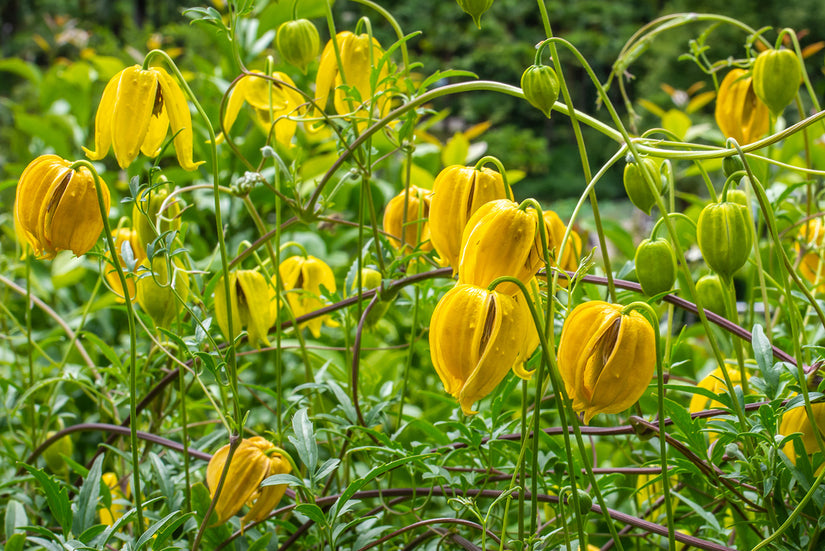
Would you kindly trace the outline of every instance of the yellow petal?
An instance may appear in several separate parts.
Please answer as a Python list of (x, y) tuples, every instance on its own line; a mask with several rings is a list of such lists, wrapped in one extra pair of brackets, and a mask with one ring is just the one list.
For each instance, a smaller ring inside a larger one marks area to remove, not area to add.
[(120, 167), (125, 169), (135, 160), (146, 136), (154, 108), (157, 94), (158, 82), (155, 74), (151, 71), (142, 71), (139, 65), (135, 65), (122, 71), (112, 118), (112, 143), (116, 158)]
[[(324, 110), (327, 102), (330, 90), (338, 77), (339, 68), (332, 38), (325, 46), (322, 52), (317, 72), (315, 89), (316, 93), (315, 103), (319, 109)], [(344, 31), (337, 34), (335, 38), (338, 44), (339, 52), (342, 48), (344, 43), (351, 39), (354, 35), (348, 31)]]
[(100, 160), (106, 156), (110, 148), (112, 140), (112, 129), (114, 108), (117, 98), (118, 88), (121, 77), (123, 73), (126, 69), (119, 72), (109, 81), (104, 89), (96, 115), (95, 120), (95, 150), (91, 151), (85, 148), (82, 148), (89, 159), (94, 160)]
[(231, 129), (238, 115), (246, 97), (246, 89), (250, 78), (245, 76), (240, 79), (230, 93), (223, 119), (223, 131), (221, 137), (225, 131), (227, 134)]
[[(224, 523), (241, 509), (253, 493), (257, 491), (261, 482), (269, 472), (269, 461), (255, 441), (256, 437), (252, 439), (244, 439), (238, 446), (232, 458), (221, 493), (215, 507), (215, 512), (218, 517), (215, 526)], [(229, 450), (229, 444), (221, 448), (213, 455), (207, 467), (206, 481), (213, 498), (226, 462)]]
[(238, 310), (237, 285), (237, 278), (236, 273), (232, 272), (229, 277), (230, 300), (232, 321), (233, 334), (229, 335), (229, 314), (227, 311), (227, 304), (224, 277), (220, 278), (215, 288), (214, 297), (214, 302), (215, 318), (221, 330), (228, 341), (233, 342), (235, 338), (240, 332), (242, 325)]
[(272, 297), (271, 289), (262, 275), (258, 272), (250, 270), (242, 270), (237, 272), (237, 284), (239, 288), (237, 294), (238, 309), (241, 323), (247, 328), (250, 345), (259, 348), (262, 341), (266, 346), (271, 346), (267, 336), (270, 328), (274, 322), (270, 305)]
[(169, 123), (168, 117), (164, 109), (161, 112), (151, 117), (146, 136), (141, 147), (141, 152), (148, 157), (154, 158), (160, 153), (160, 149), (168, 133)]
[(191, 116), (188, 103), (183, 92), (175, 80), (161, 67), (154, 67), (149, 70), (156, 75), (163, 97), (163, 108), (168, 116), (171, 130), (174, 135), (174, 143), (179, 164), (185, 170), (194, 170), (205, 161), (193, 163), (193, 132)]

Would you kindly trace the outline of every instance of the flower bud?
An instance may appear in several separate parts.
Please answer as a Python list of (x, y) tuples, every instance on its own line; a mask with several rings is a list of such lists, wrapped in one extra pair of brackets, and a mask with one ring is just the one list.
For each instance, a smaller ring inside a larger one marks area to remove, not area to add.
[(647, 171), (653, 179), (654, 184), (660, 188), (659, 179), (659, 172), (657, 164), (655, 160), (649, 157), (642, 157), (642, 163), (643, 167), (637, 164), (632, 156), (630, 156), (623, 173), (623, 182), (628, 197), (632, 204), (644, 212), (649, 215), (656, 201), (656, 196), (651, 191), (644, 174), (642, 170)]
[(239, 270), (230, 274), (229, 282), (233, 335), (229, 335), (229, 324), (224, 279), (220, 278), (215, 288), (215, 317), (223, 333), (232, 342), (243, 327), (247, 327), (248, 337), (250, 345), (256, 348), (260, 348), (261, 343), (269, 347), (268, 335), (269, 329), (274, 323), (276, 313), (271, 304), (275, 294), (262, 274), (253, 270)]
[(461, 248), (462, 235), (467, 222), (476, 210), (486, 203), (498, 199), (506, 199), (510, 193), (501, 176), (498, 172), (485, 168), (478, 170), (473, 167), (453, 165), (442, 170), (435, 179), (431, 201), (429, 222), (432, 245), (440, 257), (441, 262), (452, 267), (457, 273)]
[[(496, 279), (503, 276), (513, 276), (527, 284), (535, 275), (544, 260), (538, 212), (530, 207), (522, 210), (517, 203), (506, 199), (501, 199), (489, 202), (479, 208), (468, 221), (464, 229), (458, 273), (460, 282), (482, 287), (486, 287)], [(503, 282), (495, 288), (501, 292), (512, 295), (518, 293), (519, 289), (513, 282)]]
[[(123, 227), (112, 232), (119, 263), (126, 277), (128, 295), (133, 303), (136, 298), (136, 275), (135, 268), (141, 264), (146, 258), (146, 254), (138, 239), (137, 232), (130, 228)], [(125, 302), (122, 283), (112, 260), (112, 251), (107, 250), (104, 258), (105, 268), (104, 276), (113, 293), (117, 296), (118, 302)], [(125, 258), (124, 254), (125, 248), (129, 248)]]
[(703, 309), (711, 311), (722, 316), (726, 316), (726, 294), (723, 287), (722, 282), (718, 274), (708, 274), (700, 278), (695, 285), (696, 292), (702, 305)]
[(473, 20), (479, 29), (481, 28), (480, 21), (481, 16), (492, 6), (493, 0), (457, 0), (458, 5), (462, 10), (473, 18)]
[(770, 110), (773, 114), (778, 116), (792, 102), (798, 91), (802, 75), (799, 59), (794, 51), (789, 49), (769, 49), (760, 53), (754, 62), (752, 70), (753, 78), (753, 88), (756, 95)]
[(550, 118), (554, 104), (558, 99), (560, 91), (560, 84), (557, 76), (552, 67), (545, 65), (532, 65), (525, 70), (521, 78), (521, 85), (525, 98), (532, 105), (544, 113), (546, 117)]
[(312, 22), (306, 19), (299, 19), (282, 23), (277, 30), (276, 41), (279, 52), (286, 62), (298, 68), (304, 73), (308, 64), (318, 56), (320, 49), (320, 38), (318, 30)]
[(432, 250), (432, 245), (430, 241), (430, 228), (428, 222), (432, 192), (415, 186), (409, 186), (409, 192), (403, 191), (390, 200), (385, 209), (382, 228), (395, 248), (400, 249), (403, 244), (395, 237), (401, 237), (407, 251), (414, 247), (424, 251)]
[[(389, 308), (392, 302), (392, 298), (386, 299), (382, 296), (377, 299), (377, 303), (372, 308), (367, 315), (364, 322), (366, 327), (371, 327), (378, 323)], [(379, 289), (383, 279), (380, 271), (370, 268), (363, 268), (360, 270), (362, 287), (361, 288), (362, 292), (374, 289)], [(350, 286), (350, 296), (358, 296), (358, 279), (356, 275), (353, 280)], [(372, 299), (362, 301), (364, 309)], [(350, 312), (355, 314), (356, 310), (351, 308)]]
[(172, 273), (170, 278), (166, 258), (159, 255), (151, 260), (151, 275), (149, 271), (149, 261), (145, 260), (138, 271), (137, 294), (137, 300), (142, 309), (150, 316), (158, 327), (168, 328), (182, 310), (182, 304), (187, 301), (189, 290), (189, 276), (177, 259), (172, 259)]
[(755, 94), (752, 78), (742, 69), (735, 68), (728, 72), (720, 85), (717, 97), (715, 112), (715, 117), (717, 124), (725, 137), (733, 137), (741, 146), (754, 142), (767, 132), (769, 124), (769, 117), (768, 108)]
[[(802, 433), (801, 439), (806, 454), (810, 455), (820, 450), (814, 432), (817, 431), (821, 434), (825, 433), (825, 403), (820, 402), (811, 404), (813, 414), (816, 427), (813, 427), (807, 416), (806, 409), (802, 406), (796, 407), (787, 411), (783, 414), (781, 423), (779, 429), (779, 433), (784, 436), (788, 436), (794, 433)], [(797, 456), (793, 442), (789, 441), (783, 448), (784, 453), (786, 454), (793, 464), (796, 464)]]
[[(18, 182), (13, 210), (17, 229), (38, 258), (53, 258), (58, 251), (71, 250), (77, 257), (87, 253), (96, 243), (103, 228), (94, 177), (85, 166), (76, 171), (70, 168), (72, 163), (55, 155), (42, 155), (27, 165)], [(109, 188), (100, 180), (105, 207), (107, 214), (110, 206)]]
[(745, 264), (751, 252), (753, 236), (753, 231), (748, 219), (747, 209), (737, 202), (725, 201), (718, 203), (713, 203), (704, 207), (699, 216), (697, 223), (697, 243), (707, 265), (724, 279), (728, 279)]
[(509, 295), (466, 284), (459, 284), (444, 295), (435, 308), (430, 323), (429, 343), (432, 362), (447, 392), (458, 399), (463, 412), (468, 415), (476, 413), (472, 408), (473, 403), (489, 394), (501, 381), (511, 368), (520, 367), (526, 357), (529, 318), (525, 316), (525, 306)]
[(669, 241), (661, 238), (652, 239), (644, 239), (636, 249), (634, 260), (637, 278), (645, 295), (652, 296), (671, 290), (676, 280), (677, 265), (674, 251)]
[(170, 200), (162, 213), (160, 210), (169, 193), (165, 185), (151, 189), (145, 188), (140, 192), (134, 202), (132, 212), (132, 219), (140, 247), (145, 250), (148, 245), (154, 242), (157, 237), (169, 231), (181, 229), (181, 221), (179, 217), (181, 209), (177, 199)]
[(644, 316), (635, 310), (623, 313), (624, 306), (598, 301), (590, 301), (579, 305), (569, 313), (563, 327), (558, 352), (558, 367), (575, 411), (584, 413), (584, 422), (588, 423), (596, 413), (619, 413), (633, 405), (644, 393), (654, 373), (656, 364), (655, 334), (650, 324)]
[(741, 157), (738, 155), (731, 155), (724, 158), (723, 161), (723, 171), (726, 177), (730, 177), (734, 173), (741, 170), (745, 170), (744, 164)]
[[(74, 450), (73, 442), (69, 434), (66, 434), (55, 441), (43, 451), (42, 455), (48, 467), (53, 473), (62, 474), (68, 472), (68, 466), (66, 462), (66, 457), (71, 458), (73, 454)], [(45, 437), (50, 438), (56, 434), (55, 431), (49, 431)]]
[[(286, 490), (286, 484), (261, 486), (261, 482), (268, 477), (277, 474), (290, 474), (292, 467), (284, 452), (263, 438), (255, 436), (241, 441), (233, 455), (214, 511), (218, 518), (212, 526), (222, 524), (237, 513), (246, 503), (251, 507), (242, 520), (243, 524), (262, 520), (278, 505)], [(229, 454), (229, 443), (218, 450), (209, 461), (206, 473), (206, 482), (213, 499)]]

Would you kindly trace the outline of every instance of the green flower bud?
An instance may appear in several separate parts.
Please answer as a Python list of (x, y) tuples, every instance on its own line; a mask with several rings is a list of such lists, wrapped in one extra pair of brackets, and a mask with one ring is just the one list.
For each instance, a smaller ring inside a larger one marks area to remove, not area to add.
[[(188, 296), (189, 276), (177, 259), (172, 260), (173, 274), (169, 276), (167, 263), (165, 258), (159, 255), (151, 261), (151, 269), (153, 275), (148, 274), (148, 261), (143, 261), (142, 268), (138, 270), (139, 278), (137, 284), (137, 300), (142, 309), (150, 316), (158, 327), (168, 328), (177, 316)], [(180, 296), (180, 302), (175, 294)]]
[[(631, 157), (625, 167), (623, 175), (623, 182), (628, 197), (632, 204), (647, 214), (650, 214), (651, 210), (655, 203), (656, 199), (655, 195), (651, 192), (641, 167)], [(658, 181), (659, 172), (657, 164), (655, 160), (649, 157), (642, 157), (642, 163), (645, 168), (654, 177), (654, 182)], [(656, 187), (661, 187), (658, 183)]]
[(560, 86), (558, 78), (552, 67), (545, 65), (532, 65), (525, 70), (521, 78), (521, 86), (526, 99), (532, 105), (541, 111), (550, 119), (551, 114), (554, 104), (559, 96), (560, 90)]
[(710, 274), (701, 277), (696, 283), (695, 287), (697, 296), (702, 305), (705, 310), (709, 310), (722, 316), (726, 316), (726, 303), (725, 294), (720, 277), (716, 274)]
[[(65, 457), (71, 457), (74, 450), (73, 442), (68, 433), (54, 442), (47, 448), (43, 451), (42, 455), (48, 467), (52, 472), (61, 474), (67, 472), (68, 468)], [(46, 436), (49, 438), (56, 434), (55, 431), (49, 431)]]
[(746, 263), (752, 249), (753, 231), (748, 219), (748, 214), (746, 208), (737, 202), (726, 201), (708, 205), (701, 211), (697, 224), (697, 240), (699, 248), (708, 266), (726, 280)]
[(723, 159), (723, 170), (726, 177), (730, 177), (734, 173), (741, 170), (744, 170), (744, 163), (739, 155), (731, 155)]
[[(382, 296), (365, 317), (365, 327), (371, 327), (377, 324), (390, 307), (392, 300), (386, 300)], [(361, 273), (362, 293), (366, 291), (379, 288), (382, 282), (382, 273), (372, 268), (362, 268), (360, 272)], [(358, 292), (358, 279), (356, 275), (353, 279), (350, 289), (350, 296), (357, 296)], [(363, 305), (363, 309), (370, 303), (365, 299)], [(358, 310), (352, 308), (350, 311), (354, 316)]]
[(276, 40), (277, 47), (285, 61), (298, 68), (304, 73), (308, 64), (318, 56), (320, 49), (320, 38), (318, 30), (312, 22), (306, 19), (300, 19), (292, 21), (287, 21), (280, 25), (277, 31)]
[(659, 238), (654, 240), (646, 239), (637, 247), (634, 259), (635, 263), (636, 275), (644, 293), (649, 296), (654, 296), (660, 293), (668, 291), (672, 288), (675, 282), (677, 268), (675, 255), (669, 240)]
[(775, 50), (771, 49), (761, 52), (757, 57), (753, 65), (753, 89), (756, 95), (770, 110), (775, 115), (780, 115), (793, 100), (797, 93), (802, 77), (799, 59), (794, 51), (787, 49)]
[(457, 0), (458, 5), (463, 11), (471, 16), (479, 29), (481, 28), (480, 21), (481, 16), (491, 7), (493, 0)]

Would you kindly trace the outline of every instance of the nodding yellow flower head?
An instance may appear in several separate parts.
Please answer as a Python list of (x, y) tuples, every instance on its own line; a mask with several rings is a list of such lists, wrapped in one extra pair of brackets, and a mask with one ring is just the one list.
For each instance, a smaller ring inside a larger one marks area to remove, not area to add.
[[(722, 367), (718, 367), (702, 379), (697, 386), (718, 395), (727, 393), (727, 387), (725, 381)], [(688, 409), (692, 413), (697, 413), (709, 409), (723, 409), (725, 406), (718, 401), (709, 398), (702, 394), (696, 393), (691, 398)], [(741, 385), (741, 373), (738, 368), (734, 369), (727, 369), (728, 375), (734, 385)], [(718, 434), (714, 432), (708, 433), (710, 443), (714, 441), (718, 438)]]
[[(784, 436), (788, 436), (795, 433), (802, 433), (802, 441), (805, 453), (809, 456), (819, 450), (814, 431), (819, 431), (825, 439), (825, 403), (821, 402), (811, 404), (816, 427), (812, 426), (808, 418), (805, 408), (801, 406), (786, 411), (783, 415), (779, 430), (779, 433)], [(797, 456), (793, 442), (789, 441), (783, 448), (784, 453), (786, 454), (793, 464), (796, 464)]]
[(403, 191), (390, 200), (386, 206), (383, 218), (383, 228), (395, 248), (401, 248), (402, 244), (397, 237), (402, 239), (406, 249), (419, 248), (423, 251), (433, 250), (430, 241), (430, 230), (428, 221), (431, 198), (431, 192), (416, 186), (410, 186), (408, 191)]
[[(131, 228), (124, 227), (114, 230), (113, 236), (118, 259), (126, 277), (128, 295), (133, 303), (136, 299), (136, 271), (130, 269), (124, 259), (123, 253), (126, 246), (131, 252), (131, 257), (135, 270), (146, 258), (146, 253), (138, 237), (138, 232)], [(105, 264), (105, 279), (112, 291), (117, 296), (118, 302), (125, 302), (122, 284), (112, 260), (112, 251), (107, 250), (104, 260)]]
[(101, 480), (108, 487), (111, 498), (111, 506), (108, 508), (100, 508), (99, 513), (101, 523), (108, 526), (112, 526), (126, 511), (126, 506), (125, 501), (129, 499), (130, 495), (130, 487), (126, 485), (125, 492), (121, 487), (117, 475), (112, 472), (102, 473)]
[[(223, 128), (228, 133), (237, 118), (243, 104), (247, 103), (252, 106), (261, 125), (267, 127), (273, 123), (276, 141), (286, 147), (290, 147), (297, 128), (297, 122), (294, 117), (302, 114), (306, 110), (302, 107), (305, 102), (302, 96), (293, 89), (295, 85), (288, 75), (280, 72), (273, 72), (271, 76), (275, 81), (254, 75), (264, 75), (259, 71), (253, 71), (241, 78), (231, 92), (223, 120)], [(218, 142), (223, 141), (223, 133), (216, 138)]]
[(588, 423), (596, 413), (619, 413), (628, 408), (638, 400), (646, 389), (654, 373), (656, 364), (655, 341), (656, 336), (650, 324), (644, 316), (635, 310), (622, 314), (623, 306), (599, 301), (591, 301), (579, 305), (569, 313), (563, 327), (558, 352), (558, 367), (575, 411), (584, 413), (584, 422)]
[(200, 164), (192, 161), (193, 131), (189, 107), (183, 92), (175, 80), (162, 67), (153, 67), (143, 70), (139, 64), (122, 70), (112, 78), (104, 89), (95, 119), (95, 151), (83, 149), (90, 160), (100, 160), (106, 156), (111, 145), (120, 168), (126, 169), (136, 158), (139, 151), (151, 158), (157, 156), (170, 128), (174, 136), (174, 144), (180, 166), (186, 170), (193, 170)]
[[(336, 283), (332, 269), (325, 263), (319, 259), (310, 255), (305, 257), (297, 256), (290, 257), (281, 262), (279, 272), (282, 283), (282, 287), (286, 292), (287, 299), (294, 316), (298, 317), (321, 308), (325, 305), (321, 298), (321, 286), (331, 293), (336, 291)], [(337, 323), (332, 320), (330, 316), (326, 315), (301, 324), (301, 327), (308, 326), (313, 336), (319, 339), (321, 326), (324, 322), (331, 327), (338, 327)]]
[[(76, 171), (70, 168), (72, 163), (55, 155), (42, 155), (30, 163), (23, 172), (17, 186), (14, 208), (15, 225), (18, 235), (31, 247), (38, 258), (53, 258), (58, 251), (71, 250), (78, 256), (85, 254), (95, 245), (103, 228), (103, 221), (101, 217), (93, 175), (87, 168), (83, 167)], [(109, 189), (101, 179), (102, 192), (107, 213), (110, 206)]]
[(431, 241), (442, 262), (453, 267), (455, 273), (458, 269), (463, 231), (469, 219), (481, 206), (490, 201), (508, 198), (508, 187), (504, 182), (501, 174), (487, 168), (478, 170), (471, 166), (452, 165), (442, 170), (436, 178), (433, 187), (429, 220), (430, 224)]
[(222, 276), (215, 287), (215, 316), (220, 327), (229, 340), (233, 340), (243, 327), (247, 327), (249, 344), (259, 349), (261, 344), (270, 345), (267, 335), (275, 320), (275, 312), (271, 305), (274, 297), (273, 289), (262, 274), (253, 270), (240, 270), (230, 274), (229, 282), (233, 335), (229, 335), (227, 307), (224, 280)]
[[(535, 209), (529, 207), (523, 211), (518, 204), (508, 199), (500, 199), (489, 202), (482, 206), (470, 217), (463, 232), (461, 253), (458, 270), (459, 282), (485, 287), (497, 278), (504, 276), (513, 276), (527, 284), (534, 276), (544, 260), (540, 230), (539, 215)], [(495, 288), (503, 293), (512, 294), (518, 293), (519, 289), (513, 282), (503, 282)]]
[(465, 414), (477, 413), (472, 409), (473, 403), (485, 397), (494, 389), (512, 368), (520, 377), (525, 375), (522, 365), (532, 351), (529, 347), (536, 348), (529, 328), (532, 324), (525, 302), (503, 293), (491, 291), (472, 285), (460, 283), (444, 295), (435, 308), (430, 323), (429, 342), (432, 362), (447, 392), (456, 398)]
[(822, 261), (822, 248), (825, 237), (825, 230), (821, 218), (816, 218), (805, 223), (798, 231), (798, 239), (793, 245), (798, 254), (805, 250), (799, 265), (799, 271), (803, 277), (811, 283), (816, 285), (816, 291), (825, 293), (825, 265)]
[[(365, 34), (356, 35), (348, 31), (343, 31), (336, 35), (341, 64), (339, 65), (333, 41), (329, 41), (322, 52), (316, 78), (316, 104), (321, 109), (325, 109), (330, 90), (334, 90), (334, 105), (337, 113), (342, 115), (354, 112), (363, 114), (363, 108), (368, 105), (376, 113), (374, 117), (383, 117), (389, 112), (390, 104), (389, 61), (380, 62), (384, 52), (379, 42)], [(378, 71), (377, 77), (373, 80), (372, 75), (373, 67), (377, 67)], [(372, 82), (376, 83), (373, 89)]]
[(728, 72), (720, 85), (716, 100), (715, 117), (717, 124), (725, 137), (732, 137), (741, 145), (749, 144), (759, 139), (768, 131), (769, 123), (769, 109), (757, 96), (754, 90), (753, 80), (744, 69), (735, 68)]
[[(250, 508), (242, 520), (243, 524), (263, 520), (276, 507), (285, 493), (286, 484), (261, 487), (261, 482), (267, 477), (278, 474), (289, 474), (293, 468), (281, 449), (261, 437), (252, 437), (241, 441), (232, 457), (215, 509), (217, 520), (213, 525), (221, 525), (238, 512), (246, 503)], [(206, 473), (206, 482), (213, 499), (229, 454), (228, 444), (218, 450), (209, 461)]]
[[(556, 212), (550, 210), (544, 210), (543, 216), (548, 235), (548, 248), (550, 253), (551, 263), (551, 267), (567, 272), (576, 272), (582, 251), (582, 240), (578, 233), (571, 229), (570, 233), (562, 251), (562, 239), (567, 228)], [(568, 278), (559, 278), (558, 283), (562, 287), (566, 288), (568, 284)]]

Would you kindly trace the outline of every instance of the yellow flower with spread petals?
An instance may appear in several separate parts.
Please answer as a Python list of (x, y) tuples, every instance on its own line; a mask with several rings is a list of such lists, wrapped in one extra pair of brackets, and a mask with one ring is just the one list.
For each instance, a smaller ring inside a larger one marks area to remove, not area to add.
[(255, 270), (240, 270), (230, 274), (229, 284), (232, 324), (234, 335), (229, 335), (227, 308), (224, 279), (220, 278), (215, 288), (215, 316), (222, 331), (230, 340), (234, 339), (243, 327), (247, 327), (249, 344), (254, 347), (260, 348), (260, 344), (270, 345), (267, 335), (270, 327), (274, 324), (276, 313), (271, 306), (274, 293), (264, 276)]
[[(271, 76), (275, 81), (254, 75), (264, 75), (259, 71), (254, 71), (242, 77), (231, 91), (223, 120), (223, 128), (227, 133), (231, 129), (238, 115), (243, 104), (247, 103), (253, 107), (259, 121), (263, 126), (267, 126), (273, 121), (276, 141), (287, 147), (291, 147), (291, 142), (297, 128), (297, 122), (294, 117), (302, 114), (306, 110), (301, 106), (305, 103), (302, 96), (293, 89), (295, 85), (288, 75), (280, 72), (273, 72)], [(219, 143), (224, 138), (222, 133), (218, 138)]]
[(435, 308), (430, 322), (429, 343), (433, 365), (447, 392), (456, 398), (465, 414), (477, 413), (472, 409), (473, 403), (485, 397), (496, 387), (512, 368), (520, 376), (525, 375), (522, 365), (533, 342), (529, 327), (532, 323), (524, 303), (506, 294), (467, 284), (459, 284), (444, 295)]
[[(284, 452), (263, 438), (255, 436), (241, 441), (233, 455), (214, 511), (217, 516), (216, 525), (222, 524), (238, 512), (246, 503), (250, 508), (242, 520), (243, 524), (262, 520), (278, 505), (286, 490), (286, 484), (261, 486), (261, 482), (268, 477), (277, 474), (289, 474), (292, 469), (291, 465)], [(206, 482), (213, 499), (229, 454), (228, 444), (218, 450), (209, 461), (206, 473)]]
[[(287, 300), (296, 318), (324, 307), (324, 303), (321, 298), (321, 286), (331, 293), (336, 291), (336, 284), (332, 270), (328, 265), (316, 257), (310, 255), (305, 257), (295, 256), (288, 258), (281, 262), (279, 272), (282, 283), (282, 287), (286, 292)], [(332, 320), (330, 316), (317, 317), (301, 325), (301, 327), (308, 326), (313, 336), (319, 339), (321, 326), (324, 322), (331, 327), (338, 327), (337, 323)]]
[[(336, 34), (341, 63), (339, 67), (333, 40), (329, 41), (322, 52), (316, 78), (316, 103), (321, 110), (325, 108), (330, 91), (334, 88), (334, 105), (337, 113), (342, 115), (354, 112), (363, 112), (363, 107), (369, 105), (375, 113), (375, 117), (384, 117), (390, 110), (389, 81), (389, 61), (379, 62), (385, 54), (380, 44), (374, 37), (371, 41), (368, 34), (355, 35), (347, 30)], [(373, 67), (378, 67), (378, 73), (374, 81), (372, 75)], [(358, 97), (346, 89), (356, 91)], [(372, 81), (376, 83), (373, 89)]]
[[(97, 242), (103, 226), (93, 175), (85, 166), (76, 171), (70, 168), (72, 163), (55, 155), (42, 155), (30, 163), (23, 172), (17, 185), (14, 209), (16, 233), (31, 247), (38, 258), (53, 258), (58, 251), (70, 250), (79, 256), (89, 251)], [(110, 206), (109, 188), (100, 180), (107, 214)]]
[(200, 163), (194, 163), (192, 159), (193, 134), (191, 116), (185, 96), (177, 82), (161, 67), (151, 67), (145, 70), (138, 64), (122, 70), (111, 79), (105, 88), (95, 117), (95, 151), (83, 148), (88, 158), (92, 160), (99, 160), (105, 157), (111, 146), (120, 167), (125, 169), (135, 160), (139, 151), (151, 158), (157, 156), (170, 127), (174, 137), (174, 144), (180, 166), (186, 170), (194, 170)]

